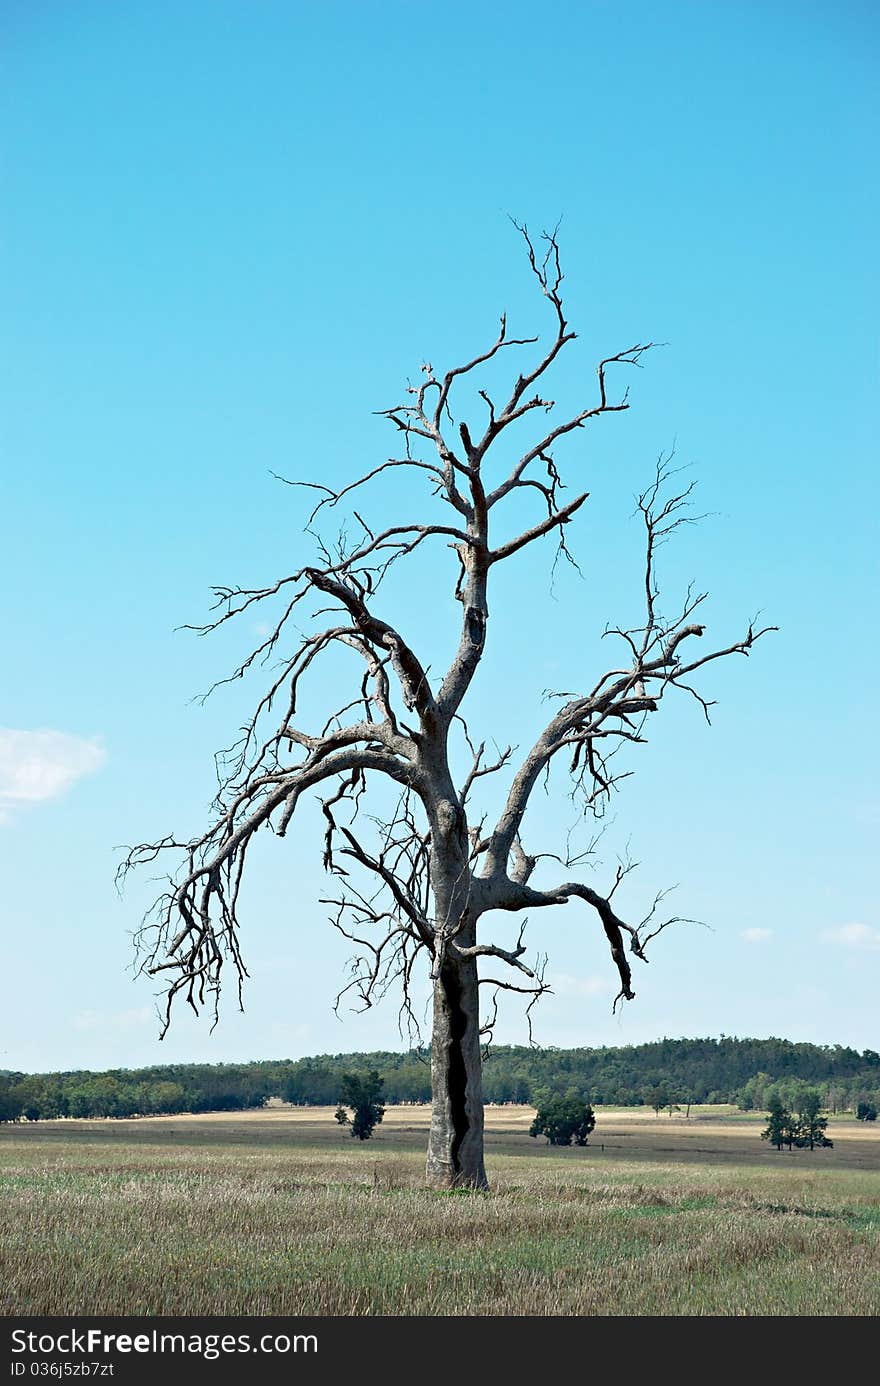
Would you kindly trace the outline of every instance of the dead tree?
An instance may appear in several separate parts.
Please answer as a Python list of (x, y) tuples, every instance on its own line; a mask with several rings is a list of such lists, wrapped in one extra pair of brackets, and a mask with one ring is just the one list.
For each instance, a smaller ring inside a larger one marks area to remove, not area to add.
[[(523, 822), (533, 791), (555, 762), (565, 762), (587, 813), (600, 810), (619, 778), (610, 762), (615, 748), (645, 739), (645, 728), (671, 690), (685, 690), (709, 708), (690, 680), (705, 664), (734, 653), (747, 654), (762, 632), (750, 624), (743, 638), (707, 653), (694, 652), (705, 628), (693, 618), (704, 597), (690, 593), (673, 620), (660, 615), (655, 567), (657, 545), (685, 521), (689, 489), (676, 491), (665, 462), (638, 502), (645, 533), (644, 611), (638, 628), (614, 630), (622, 657), (579, 694), (566, 697), (518, 766), (510, 747), (492, 761), (470, 737), (461, 710), (487, 646), (490, 589), (503, 562), (550, 535), (566, 555), (565, 532), (589, 496), (585, 489), (565, 501), (556, 445), (604, 415), (628, 409), (627, 393), (610, 394), (614, 369), (637, 366), (653, 344), (636, 344), (599, 362), (596, 397), (557, 422), (544, 385), (557, 357), (575, 337), (564, 316), (557, 235), (543, 235), (541, 251), (521, 226), (531, 272), (552, 313), (552, 340), (509, 338), (505, 317), (491, 346), (441, 375), (427, 363), (401, 405), (382, 411), (402, 442), (401, 452), (338, 491), (308, 482), (319, 494), (309, 528), (366, 483), (394, 468), (418, 475), (429, 493), (421, 519), (372, 529), (355, 509), (360, 538), (331, 549), (319, 539), (318, 558), (265, 588), (220, 587), (206, 632), (277, 601), (267, 635), (230, 677), (243, 677), (271, 658), (279, 660), (240, 739), (223, 760), (222, 781), (206, 831), (185, 843), (170, 837), (131, 849), (122, 870), (174, 852), (181, 865), (139, 932), (141, 969), (165, 982), (164, 1035), (177, 999), (216, 1010), (223, 971), (230, 965), (240, 998), (246, 970), (240, 948), (238, 901), (249, 846), (263, 827), (285, 837), (305, 795), (317, 791), (326, 821), (324, 865), (341, 886), (331, 905), (333, 923), (358, 945), (350, 989), (367, 1006), (394, 981), (402, 987), (402, 1012), (409, 1015), (412, 971), (424, 955), (433, 989), (431, 1052), (433, 1102), (426, 1174), (432, 1186), (484, 1186), (480, 987), (524, 993), (532, 1004), (546, 989), (541, 965), (527, 960), (522, 930), (513, 948), (482, 939), (478, 924), (487, 911), (534, 912), (575, 902), (590, 909), (604, 934), (619, 981), (618, 1000), (633, 998), (630, 956), (644, 961), (647, 944), (670, 922), (653, 911), (637, 925), (620, 918), (614, 896), (626, 869), (620, 868), (605, 895), (575, 878), (541, 889), (532, 882), (537, 860), (523, 845)], [(383, 605), (383, 578), (422, 547), (438, 540), (455, 554), (454, 593), (461, 606), (461, 630), (449, 667), (434, 677)], [(312, 731), (302, 726), (296, 710), (302, 684), (329, 653), (342, 647), (357, 666), (346, 703)], [(513, 350), (532, 359), (500, 399), (478, 389), (484, 416), (479, 426), (452, 422), (451, 399), (464, 380), (479, 381), (480, 368)], [(481, 776), (510, 772), (507, 799), (495, 824), (471, 822), (468, 799)], [(397, 805), (367, 842), (358, 813), (362, 796), (379, 777), (392, 784)], [(512, 496), (533, 498), (538, 514), (516, 537), (498, 540), (494, 521)], [(522, 419), (534, 422), (534, 439), (501, 474), (492, 465)], [(453, 737), (462, 734), (471, 750), (470, 769), (456, 776)], [(295, 636), (293, 619), (306, 612), (322, 617), (322, 630)], [(432, 518), (432, 497), (446, 506), (441, 523)]]

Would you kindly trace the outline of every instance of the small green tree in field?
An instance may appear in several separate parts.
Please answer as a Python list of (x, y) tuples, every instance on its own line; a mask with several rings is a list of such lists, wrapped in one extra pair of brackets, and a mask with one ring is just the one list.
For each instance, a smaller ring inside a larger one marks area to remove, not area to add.
[(816, 1147), (830, 1147), (834, 1144), (825, 1134), (827, 1124), (827, 1117), (823, 1116), (821, 1097), (818, 1091), (811, 1089), (804, 1094), (798, 1115), (799, 1133), (797, 1144), (808, 1147), (811, 1151)]
[(876, 1121), (877, 1117), (877, 1109), (872, 1103), (865, 1101), (860, 1101), (857, 1106), (856, 1116), (859, 1121)]
[(530, 1136), (546, 1135), (549, 1144), (570, 1146), (573, 1142), (580, 1146), (586, 1146), (588, 1138), (595, 1126), (595, 1117), (592, 1107), (575, 1094), (546, 1096), (540, 1102), (536, 1116), (529, 1130)]
[(666, 1083), (661, 1083), (653, 1086), (648, 1089), (645, 1094), (646, 1101), (653, 1109), (656, 1116), (673, 1101)]
[(795, 1114), (787, 1108), (778, 1093), (771, 1094), (769, 1106), (768, 1123), (760, 1138), (769, 1140), (779, 1151), (785, 1144), (790, 1151), (793, 1147), (814, 1149), (818, 1146), (830, 1147), (834, 1144), (825, 1134), (827, 1119), (822, 1113), (821, 1095), (815, 1090), (809, 1089), (800, 1098), (799, 1111)]
[[(351, 1125), (351, 1137), (365, 1140), (371, 1137), (375, 1128), (384, 1118), (385, 1107), (381, 1098), (384, 1080), (375, 1069), (366, 1076), (343, 1075), (340, 1093), (339, 1105), (335, 1113), (336, 1119), (341, 1125)], [(351, 1108), (353, 1114), (350, 1119), (345, 1107)]]
[(774, 1092), (770, 1098), (768, 1118), (768, 1125), (761, 1133), (761, 1139), (767, 1140), (776, 1147), (777, 1151), (781, 1151), (791, 1119), (791, 1114), (786, 1110), (780, 1096)]

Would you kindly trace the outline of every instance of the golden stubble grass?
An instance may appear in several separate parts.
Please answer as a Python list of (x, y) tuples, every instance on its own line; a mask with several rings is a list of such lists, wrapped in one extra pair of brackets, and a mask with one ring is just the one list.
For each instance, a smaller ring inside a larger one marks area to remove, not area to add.
[(112, 1123), (52, 1123), (0, 1132), (0, 1311), (8, 1314), (282, 1315), (874, 1315), (880, 1310), (880, 1142), (852, 1124), (837, 1133), (834, 1151), (775, 1156), (758, 1139), (759, 1124), (721, 1119), (700, 1129), (629, 1121), (630, 1144), (610, 1138), (628, 1120), (609, 1113), (586, 1151), (555, 1152), (528, 1139), (521, 1113), (490, 1116), (490, 1194), (436, 1193), (422, 1188), (424, 1116), (407, 1109), (390, 1113), (380, 1138), (362, 1146), (345, 1138), (327, 1113)]

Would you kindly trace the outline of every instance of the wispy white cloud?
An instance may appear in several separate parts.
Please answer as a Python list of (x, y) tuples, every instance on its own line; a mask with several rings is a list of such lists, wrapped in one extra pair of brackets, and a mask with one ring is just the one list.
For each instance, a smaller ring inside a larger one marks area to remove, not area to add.
[(750, 927), (741, 931), (740, 935), (743, 940), (750, 944), (766, 942), (772, 935), (772, 930), (762, 927)]
[(880, 929), (874, 928), (861, 922), (850, 922), (825, 931), (822, 936), (825, 941), (840, 944), (849, 948), (861, 950), (880, 950)]
[(9, 817), (10, 810), (51, 800), (63, 794), (75, 781), (98, 770), (106, 761), (106, 752), (98, 742), (51, 730), (30, 731), (0, 728), (0, 822)]

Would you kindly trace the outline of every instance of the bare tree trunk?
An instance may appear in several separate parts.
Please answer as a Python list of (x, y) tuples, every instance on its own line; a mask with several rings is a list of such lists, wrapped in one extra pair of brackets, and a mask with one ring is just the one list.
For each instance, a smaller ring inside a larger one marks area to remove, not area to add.
[(432, 1114), (427, 1161), (427, 1180), (435, 1188), (471, 1187), (482, 1189), (489, 1188), (484, 1166), (483, 1141), (484, 1126), (477, 970), (476, 960), (472, 958), (444, 965), (434, 985), (432, 1048)]

